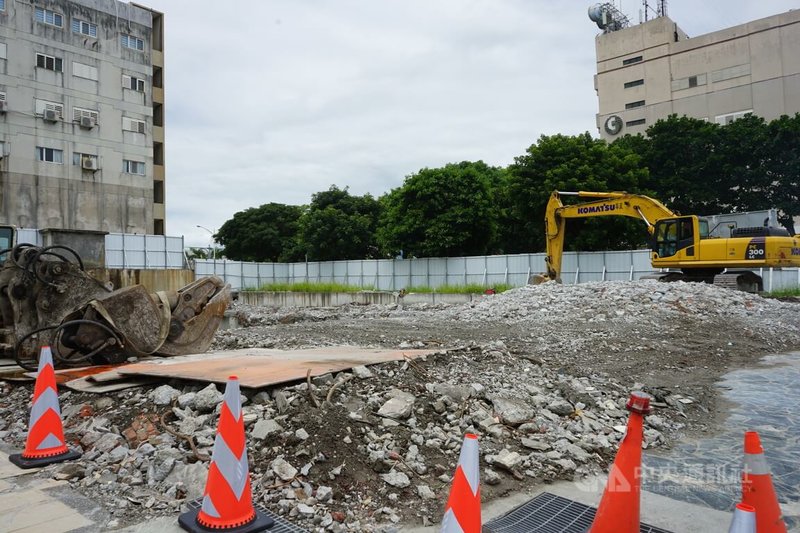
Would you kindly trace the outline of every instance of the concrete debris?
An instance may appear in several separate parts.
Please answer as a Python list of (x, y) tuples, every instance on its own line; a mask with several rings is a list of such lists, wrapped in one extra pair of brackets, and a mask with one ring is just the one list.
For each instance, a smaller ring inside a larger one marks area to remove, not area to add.
[[(679, 435), (715, 431), (718, 410), (713, 380), (738, 362), (754, 362), (759, 355), (800, 348), (800, 306), (699, 284), (640, 282), (607, 282), (574, 286), (553, 284), (520, 288), (460, 305), (351, 306), (317, 309), (234, 308), (242, 328), (217, 332), (215, 348), (273, 347), (285, 349), (343, 345), (389, 348), (439, 348), (439, 354), (379, 364), (314, 377), (310, 389), (305, 380), (261, 390), (242, 389), (253, 500), (311, 532), (386, 532), (440, 522), (465, 432), (479, 434), (483, 501), (557, 479), (577, 479), (604, 471), (626, 429), (628, 392), (639, 387), (653, 396), (654, 412), (646, 418), (645, 443), (647, 449), (669, 447)], [(74, 392), (60, 395), (67, 441), (85, 453), (77, 462), (47, 467), (35, 475), (63, 480), (105, 508), (109, 518), (102, 528), (112, 529), (162, 516), (175, 516), (186, 500), (202, 496), (222, 400), (221, 386), (173, 381), (169, 384), (112, 392), (102, 396)], [(31, 388), (0, 382), (0, 436), (7, 447), (24, 447)]]

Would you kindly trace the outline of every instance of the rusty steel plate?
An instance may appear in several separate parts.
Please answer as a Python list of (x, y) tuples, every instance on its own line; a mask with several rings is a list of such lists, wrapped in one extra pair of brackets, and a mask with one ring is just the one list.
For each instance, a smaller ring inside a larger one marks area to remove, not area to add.
[(348, 346), (337, 346), (300, 350), (282, 350), (258, 348), (218, 351), (133, 364), (117, 369), (120, 374), (153, 376), (220, 383), (225, 383), (230, 375), (237, 375), (242, 387), (258, 388), (305, 379), (309, 368), (311, 376), (317, 376), (332, 372), (338, 372), (357, 366), (419, 357), (436, 353), (438, 350), (387, 350)]

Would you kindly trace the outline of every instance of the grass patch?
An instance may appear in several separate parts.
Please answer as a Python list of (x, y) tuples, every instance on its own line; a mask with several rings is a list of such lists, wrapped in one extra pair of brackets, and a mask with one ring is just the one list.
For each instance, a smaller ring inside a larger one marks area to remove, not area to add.
[(501, 283), (489, 287), (479, 284), (455, 285), (445, 285), (434, 288), (426, 286), (413, 286), (406, 289), (407, 293), (429, 293), (452, 294), (480, 294), (484, 293), (486, 289), (491, 287), (498, 293), (506, 291), (514, 287), (510, 285)]
[[(316, 292), (329, 293), (338, 292), (351, 293), (376, 290), (371, 286), (355, 286), (332, 282), (305, 282), (287, 283), (266, 283), (257, 288), (245, 288), (241, 291), (260, 292)], [(406, 293), (428, 293), (451, 294), (483, 294), (488, 287), (480, 284), (470, 284), (466, 285), (446, 285), (435, 288), (424, 286), (406, 288)], [(514, 286), (502, 283), (490, 286), (498, 293), (505, 292)]]
[(793, 288), (789, 288), (772, 291), (767, 294), (768, 297), (800, 297), (800, 287), (795, 287)]
[(275, 292), (318, 292), (327, 293), (340, 292), (351, 293), (374, 290), (371, 286), (361, 287), (332, 282), (300, 282), (296, 283), (270, 283), (264, 284), (257, 288), (244, 289), (250, 291)]

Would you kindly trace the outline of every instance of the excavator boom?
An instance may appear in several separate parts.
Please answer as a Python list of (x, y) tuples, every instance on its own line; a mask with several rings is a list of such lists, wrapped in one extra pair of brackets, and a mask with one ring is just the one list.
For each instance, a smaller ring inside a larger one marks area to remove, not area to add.
[[(545, 259), (547, 272), (541, 281), (560, 279), (561, 266), (565, 236), (566, 218), (587, 218), (601, 216), (625, 216), (642, 220), (647, 226), (649, 233), (653, 234), (655, 221), (677, 216), (659, 201), (646, 196), (619, 192), (591, 192), (585, 191), (571, 192), (553, 191), (547, 205), (545, 219), (546, 249), (547, 254)], [(591, 200), (577, 204), (564, 205), (560, 199), (564, 196), (572, 196)]]

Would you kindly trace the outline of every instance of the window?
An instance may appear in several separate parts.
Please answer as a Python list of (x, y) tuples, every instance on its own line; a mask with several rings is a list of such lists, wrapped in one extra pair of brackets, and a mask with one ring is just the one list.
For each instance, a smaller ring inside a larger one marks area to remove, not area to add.
[(707, 74), (699, 74), (684, 78), (678, 79), (673, 80), (671, 84), (672, 86), (672, 91), (676, 91), (691, 88), (702, 86), (706, 85), (707, 81)]
[(73, 61), (72, 64), (72, 72), (73, 76), (87, 79), (95, 81), (99, 79), (97, 67)]
[(122, 78), (123, 88), (129, 89), (141, 92), (145, 92), (145, 83), (144, 79), (133, 77), (134, 76), (123, 75)]
[(50, 162), (59, 164), (63, 164), (63, 151), (58, 149), (49, 148), (43, 147), (36, 147), (37, 156), (37, 160), (46, 162)]
[(89, 22), (78, 19), (72, 18), (72, 32), (81, 34), (97, 38), (97, 25)]
[(75, 152), (73, 152), (73, 159), (72, 164), (83, 168), (92, 169), (97, 169), (97, 155)]
[(137, 161), (129, 160), (123, 160), (123, 172), (132, 174), (145, 175), (145, 163)]
[(73, 122), (81, 122), (82, 117), (89, 117), (95, 125), (98, 121), (98, 112), (94, 110), (85, 109), (83, 108), (73, 107)]
[(646, 123), (646, 119), (637, 119), (635, 120), (627, 121), (626, 124), (627, 127), (642, 125)]
[(154, 183), (153, 199), (154, 203), (159, 203), (164, 204), (164, 182), (160, 180), (154, 180), (153, 185)]
[(623, 66), (632, 64), (640, 62), (643, 60), (643, 56), (634, 56), (636, 57), (629, 58), (622, 61)]
[(644, 85), (644, 80), (642, 79), (638, 79), (640, 80), (635, 80), (628, 82), (625, 83), (624, 86), (625, 89), (634, 87)]
[(5, 0), (0, 0), (0, 11), (5, 11)]
[(0, 43), (0, 59), (6, 59), (7, 57), (7, 48), (5, 43), (1, 42)]
[(146, 123), (144, 121), (127, 117), (122, 117), (122, 129), (126, 131), (131, 131), (144, 134), (145, 130)]
[(59, 72), (63, 72), (63, 63), (61, 58), (55, 58), (55, 57), (39, 53), (36, 53), (36, 67), (42, 68)]
[(37, 115), (43, 115), (45, 111), (54, 111), (59, 119), (63, 119), (63, 113), (64, 109), (63, 104), (59, 103), (51, 102), (37, 99), (35, 102), (35, 110)]
[(141, 51), (144, 50), (144, 41), (136, 37), (126, 34), (121, 34), (121, 42), (122, 46), (128, 48)]
[(737, 112), (720, 115), (715, 117), (715, 121), (717, 124), (726, 125), (740, 118), (744, 117), (747, 113), (752, 113), (752, 109)]
[(632, 109), (644, 106), (645, 104), (645, 100), (642, 100), (633, 102), (629, 103), (626, 103), (625, 108), (628, 109)]
[(59, 27), (63, 27), (63, 19), (61, 14), (45, 9), (36, 6), (35, 11), (35, 17), (37, 21), (47, 24)]

